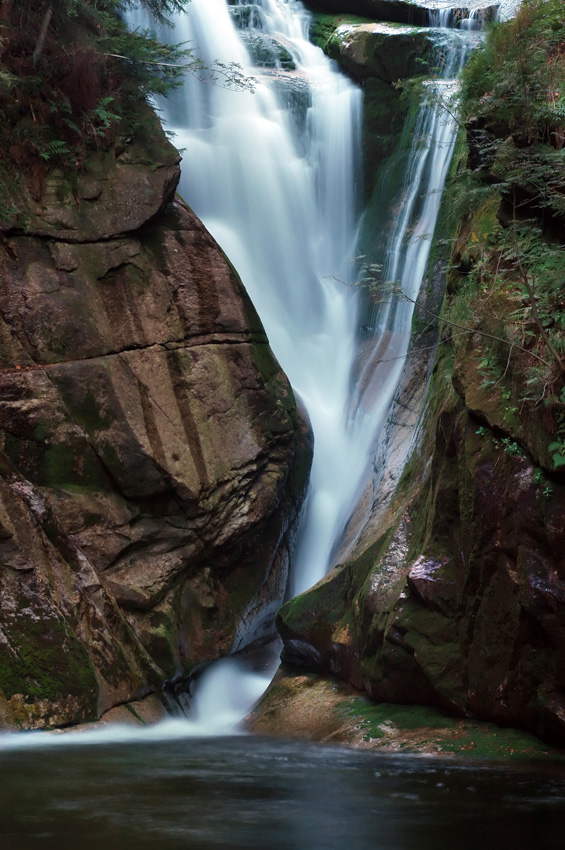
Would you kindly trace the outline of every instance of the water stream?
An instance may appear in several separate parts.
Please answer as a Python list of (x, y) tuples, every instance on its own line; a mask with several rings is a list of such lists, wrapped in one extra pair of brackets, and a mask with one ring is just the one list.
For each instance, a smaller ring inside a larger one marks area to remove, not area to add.
[[(239, 272), (265, 326), (271, 346), (310, 416), (315, 443), (311, 480), (291, 570), (290, 595), (302, 592), (324, 576), (360, 493), (399, 380), (409, 342), (413, 307), (424, 275), (443, 188), (455, 138), (453, 120), (435, 101), (421, 105), (401, 194), (397, 200), (396, 224), (382, 260), (384, 279), (395, 283), (395, 292), (367, 318), (363, 313), (364, 296), (355, 285), (359, 208), (356, 189), (361, 176), (359, 145), (362, 116), (362, 92), (308, 38), (310, 16), (298, 0), (234, 0), (192, 0), (188, 13), (176, 18), (174, 31), (158, 33), (163, 40), (187, 42), (206, 65), (237, 63), (254, 82), (255, 92), (231, 90), (189, 74), (182, 89), (162, 105), (164, 118), (179, 148), (186, 150), (180, 192), (219, 242)], [(443, 85), (449, 87), (463, 64), (473, 34), (446, 30), (451, 10), (447, 7), (430, 15), (439, 51), (446, 56)], [(214, 673), (209, 674), (206, 685), (216, 687)]]
[(360, 178), (359, 141), (363, 93), (308, 41), (309, 14), (296, 0), (259, 0), (252, 4), (219, 0), (192, 0), (188, 14), (177, 19), (173, 39), (187, 41), (205, 64), (237, 62), (256, 81), (254, 93), (227, 90), (219, 85), (206, 85), (189, 75), (181, 94), (163, 105), (166, 123), (175, 133), (175, 143), (186, 150), (180, 191), (224, 249), (239, 272), (265, 326), (272, 347), (309, 414), (315, 438), (315, 452), (304, 521), (291, 579), (293, 594), (308, 588), (326, 573), (334, 540), (345, 522), (367, 459), (367, 448), (351, 430), (351, 374), (356, 352), (359, 294), (346, 284), (354, 281), (358, 214), (355, 189)]
[(452, 850), (501, 850), (560, 850), (565, 812), (565, 776), (562, 765), (468, 764), (419, 758), (406, 754), (388, 756), (302, 742), (286, 742), (234, 737), (213, 740), (181, 739), (171, 734), (168, 741), (165, 736), (118, 742), (112, 739), (96, 745), (79, 735), (66, 735), (66, 746), (0, 750), (4, 781), (0, 788), (0, 843), (3, 850), (255, 850)]

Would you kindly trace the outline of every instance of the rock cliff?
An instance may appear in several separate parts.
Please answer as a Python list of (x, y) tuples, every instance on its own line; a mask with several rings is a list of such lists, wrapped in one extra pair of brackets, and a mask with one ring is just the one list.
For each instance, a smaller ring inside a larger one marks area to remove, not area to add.
[[(293, 665), (336, 675), (380, 701), (438, 706), (449, 713), (524, 727), (557, 744), (565, 743), (565, 479), (562, 300), (563, 134), (557, 114), (536, 126), (534, 106), (516, 113), (515, 97), (531, 98), (535, 79), (542, 114), (554, 90), (543, 75), (553, 73), (553, 58), (562, 48), (563, 16), (558, 3), (533, 3), (516, 22), (499, 31), (498, 40), (475, 65), (466, 90), (474, 116), (468, 125), (469, 165), (446, 204), (453, 204), (459, 222), (451, 256), (442, 335), (418, 446), (386, 511), (381, 511), (378, 524), (370, 521), (356, 548), (312, 590), (283, 606), (278, 625), (285, 642), (284, 659)], [(531, 76), (522, 89), (514, 77), (526, 57)], [(452, 236), (444, 211), (441, 239)]]
[(164, 679), (231, 650), (236, 634), (239, 645), (252, 637), (284, 592), (290, 540), (307, 479), (310, 454), (307, 425), (299, 418), (289, 384), (269, 349), (263, 328), (231, 265), (198, 219), (174, 194), (179, 175), (179, 157), (154, 119), (145, 131), (89, 156), (81, 169), (50, 169), (41, 197), (29, 191), (19, 206), (26, 209), (26, 227), (4, 231), (0, 250), (0, 725), (35, 727), (69, 724), (95, 718), (111, 707), (159, 689)]

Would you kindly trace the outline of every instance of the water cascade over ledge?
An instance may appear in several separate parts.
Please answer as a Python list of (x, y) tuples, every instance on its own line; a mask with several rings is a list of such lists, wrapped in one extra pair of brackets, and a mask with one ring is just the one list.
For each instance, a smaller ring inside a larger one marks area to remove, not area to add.
[[(395, 283), (412, 301), (396, 295), (369, 317), (371, 346), (364, 327), (363, 350), (372, 352), (360, 360), (364, 297), (355, 285), (359, 210), (355, 190), (360, 179), (359, 140), (362, 115), (362, 93), (322, 52), (308, 42), (309, 15), (297, 0), (257, 0), (252, 4), (222, 0), (192, 0), (187, 14), (176, 18), (174, 32), (160, 32), (160, 38), (188, 43), (205, 64), (237, 62), (255, 81), (255, 91), (233, 91), (188, 75), (184, 86), (163, 107), (164, 117), (178, 147), (185, 150), (180, 192), (218, 241), (238, 271), (263, 322), (273, 350), (308, 411), (314, 433), (315, 447), (310, 486), (290, 577), (290, 594), (302, 592), (324, 576), (360, 493), (399, 380), (409, 342), (413, 308), (423, 277), (455, 137), (453, 120), (435, 101), (423, 105), (418, 116), (394, 229), (382, 263), (384, 279)], [(470, 34), (447, 32), (449, 9), (432, 15), (431, 25), (438, 28), (438, 43), (447, 56), (443, 83), (448, 86), (463, 65)], [(262, 69), (255, 67), (253, 55), (259, 56)]]
[[(225, 0), (192, 0), (187, 16), (177, 19), (173, 39), (188, 42), (205, 64), (238, 62), (256, 81), (255, 92), (230, 91), (189, 76), (181, 93), (164, 105), (164, 115), (179, 147), (186, 149), (180, 191), (224, 249), (241, 276), (266, 329), (270, 344), (309, 414), (315, 438), (314, 459), (301, 539), (292, 575), (292, 593), (306, 589), (326, 573), (334, 540), (345, 523), (366, 463), (367, 448), (351, 430), (351, 373), (356, 354), (359, 293), (345, 284), (354, 281), (358, 214), (355, 189), (360, 177), (359, 142), (363, 94), (307, 39), (310, 17), (301, 4), (292, 0), (261, 0), (254, 4), (226, 4)], [(261, 53), (260, 62), (274, 67), (258, 75), (252, 53)], [(280, 47), (288, 58), (296, 70), (285, 70), (278, 51)]]

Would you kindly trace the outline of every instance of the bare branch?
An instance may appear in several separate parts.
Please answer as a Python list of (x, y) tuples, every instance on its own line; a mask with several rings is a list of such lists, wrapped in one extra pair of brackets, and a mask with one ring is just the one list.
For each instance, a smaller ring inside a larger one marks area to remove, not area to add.
[(34, 67), (37, 64), (42, 54), (48, 29), (53, 12), (53, 7), (49, 6), (43, 18), (39, 34), (33, 54), (32, 58)]

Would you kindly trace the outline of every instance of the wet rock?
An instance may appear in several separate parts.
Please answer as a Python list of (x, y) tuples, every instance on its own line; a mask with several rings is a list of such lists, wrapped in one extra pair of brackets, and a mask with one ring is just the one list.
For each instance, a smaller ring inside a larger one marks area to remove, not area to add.
[(251, 32), (241, 37), (252, 59), (254, 65), (263, 68), (280, 68), (286, 70), (292, 70), (296, 67), (288, 46), (286, 46), (280, 41), (266, 34), (254, 32)]
[(355, 78), (362, 81), (372, 76), (388, 84), (420, 75), (429, 72), (433, 59), (434, 33), (427, 28), (412, 26), (402, 26), (385, 23), (339, 23), (329, 38), (325, 49), (327, 53), (338, 61)]
[(297, 410), (290, 386), (271, 353), (260, 322), (233, 269), (200, 221), (179, 201), (169, 204), (178, 176), (178, 155), (158, 131), (146, 149), (126, 146), (109, 165), (102, 156), (89, 161), (71, 197), (62, 174), (52, 174), (42, 203), (32, 202), (28, 231), (10, 233), (11, 252), (0, 250), (0, 688), (0, 723), (28, 728), (84, 722), (158, 689), (166, 677), (228, 652), (237, 638), (239, 647), (274, 614), (272, 608), (282, 599), (294, 526), (307, 481), (311, 454), (309, 425)]
[(378, 750), (391, 753), (411, 753), (446, 758), (479, 758), (483, 757), (511, 759), (536, 758), (563, 759), (564, 752), (552, 749), (532, 735), (482, 722), (450, 717), (436, 709), (422, 706), (376, 703), (333, 676), (298, 673), (283, 666), (258, 704), (246, 720), (246, 727), (257, 734), (279, 738), (311, 740), (345, 744), (349, 747)]
[[(334, 570), (322, 584), (283, 607), (280, 614), (282, 639), (304, 640), (320, 652), (322, 661), (314, 669), (333, 672), (358, 687), (362, 687), (376, 700), (434, 705), (454, 714), (473, 716), (526, 728), (559, 745), (565, 740), (562, 703), (565, 636), (565, 563), (561, 555), (565, 545), (565, 488), (554, 481), (548, 498), (531, 461), (486, 438), (455, 393), (444, 395), (440, 392), (431, 403), (428, 434), (381, 524), (377, 540), (369, 530), (364, 543), (358, 544), (355, 556)], [(326, 619), (318, 622), (318, 612), (327, 607)]]
[[(143, 139), (125, 138), (118, 148), (90, 155), (83, 168), (72, 167), (67, 171), (52, 169), (48, 174), (41, 200), (26, 190), (22, 199), (27, 209), (27, 230), (37, 235), (72, 242), (93, 242), (135, 231), (164, 208), (172, 200), (180, 175), (180, 154), (158, 129), (144, 133)], [(155, 121), (148, 109), (146, 120), (150, 128), (155, 127)]]

